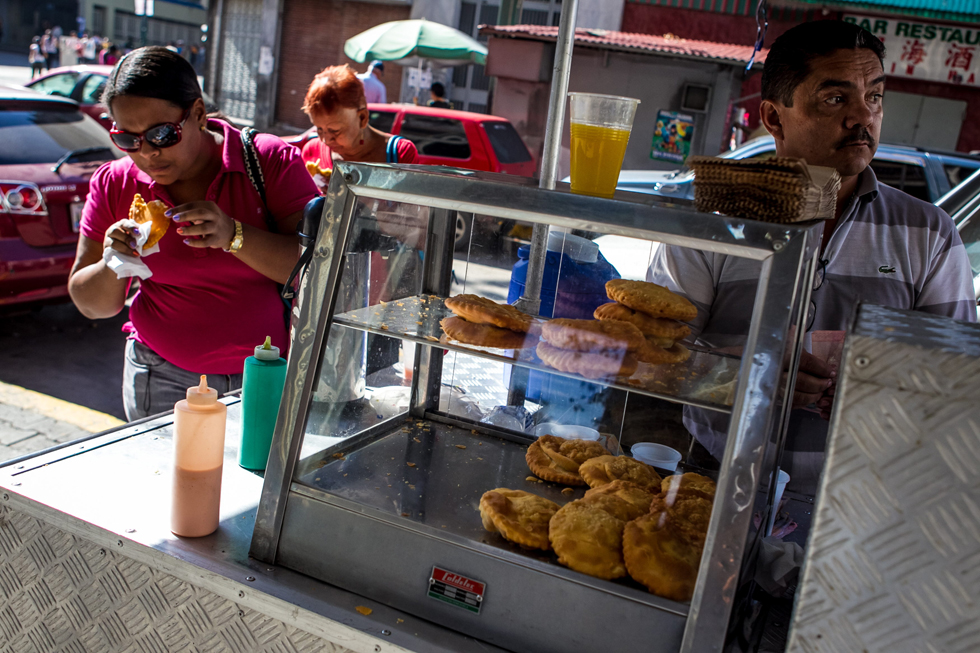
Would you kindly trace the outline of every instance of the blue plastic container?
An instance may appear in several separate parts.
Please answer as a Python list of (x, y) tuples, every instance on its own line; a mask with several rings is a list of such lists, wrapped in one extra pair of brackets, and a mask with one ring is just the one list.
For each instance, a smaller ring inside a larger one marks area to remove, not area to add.
[[(548, 249), (541, 293), (540, 316), (553, 318), (593, 319), (594, 310), (599, 306), (610, 301), (606, 295), (605, 284), (608, 280), (621, 278), (619, 272), (603, 257), (595, 243), (584, 238), (552, 231), (549, 235)], [(585, 403), (595, 403), (596, 385), (567, 378), (531, 371), (525, 398), (537, 403), (548, 404), (559, 402), (569, 402), (581, 406)], [(513, 303), (524, 293), (530, 246), (521, 246), (518, 251), (519, 261), (514, 265), (508, 293), (508, 303)]]

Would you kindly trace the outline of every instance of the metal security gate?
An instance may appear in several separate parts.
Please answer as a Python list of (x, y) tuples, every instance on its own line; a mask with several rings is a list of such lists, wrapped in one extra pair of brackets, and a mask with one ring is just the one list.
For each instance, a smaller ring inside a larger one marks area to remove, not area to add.
[(220, 30), (216, 82), (214, 88), (216, 100), (221, 111), (231, 118), (240, 122), (251, 123), (255, 120), (258, 64), (262, 34), (262, 0), (225, 0), (218, 5)]

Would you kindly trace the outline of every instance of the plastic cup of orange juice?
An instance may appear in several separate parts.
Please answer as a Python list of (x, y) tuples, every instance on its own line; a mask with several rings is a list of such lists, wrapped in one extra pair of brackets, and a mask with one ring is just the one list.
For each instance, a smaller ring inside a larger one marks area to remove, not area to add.
[(641, 102), (636, 99), (618, 96), (569, 92), (571, 132), (571, 190), (575, 193), (608, 198), (613, 197), (629, 138), (637, 106)]

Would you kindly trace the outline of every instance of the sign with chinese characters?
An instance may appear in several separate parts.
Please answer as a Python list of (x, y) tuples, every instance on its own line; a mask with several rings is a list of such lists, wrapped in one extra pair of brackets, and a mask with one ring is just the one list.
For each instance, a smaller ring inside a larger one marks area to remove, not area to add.
[(884, 66), (886, 75), (972, 86), (980, 86), (980, 27), (968, 27), (964, 25), (927, 23), (895, 18), (888, 18), (851, 14), (845, 14), (843, 20), (861, 26), (882, 40), (887, 48)]
[(689, 154), (694, 130), (694, 118), (690, 115), (674, 112), (659, 110), (657, 117), (650, 154), (650, 158), (670, 161), (682, 164)]

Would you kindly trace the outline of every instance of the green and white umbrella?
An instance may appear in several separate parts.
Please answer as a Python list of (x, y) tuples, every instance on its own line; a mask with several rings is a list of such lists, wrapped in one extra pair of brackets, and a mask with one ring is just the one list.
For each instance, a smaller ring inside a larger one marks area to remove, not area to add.
[(358, 63), (374, 60), (394, 62), (406, 66), (420, 65), (423, 60), (439, 66), (454, 66), (474, 63), (484, 65), (486, 61), (487, 47), (459, 30), (442, 24), (421, 19), (388, 22), (370, 29), (347, 40), (344, 49), (346, 55)]

